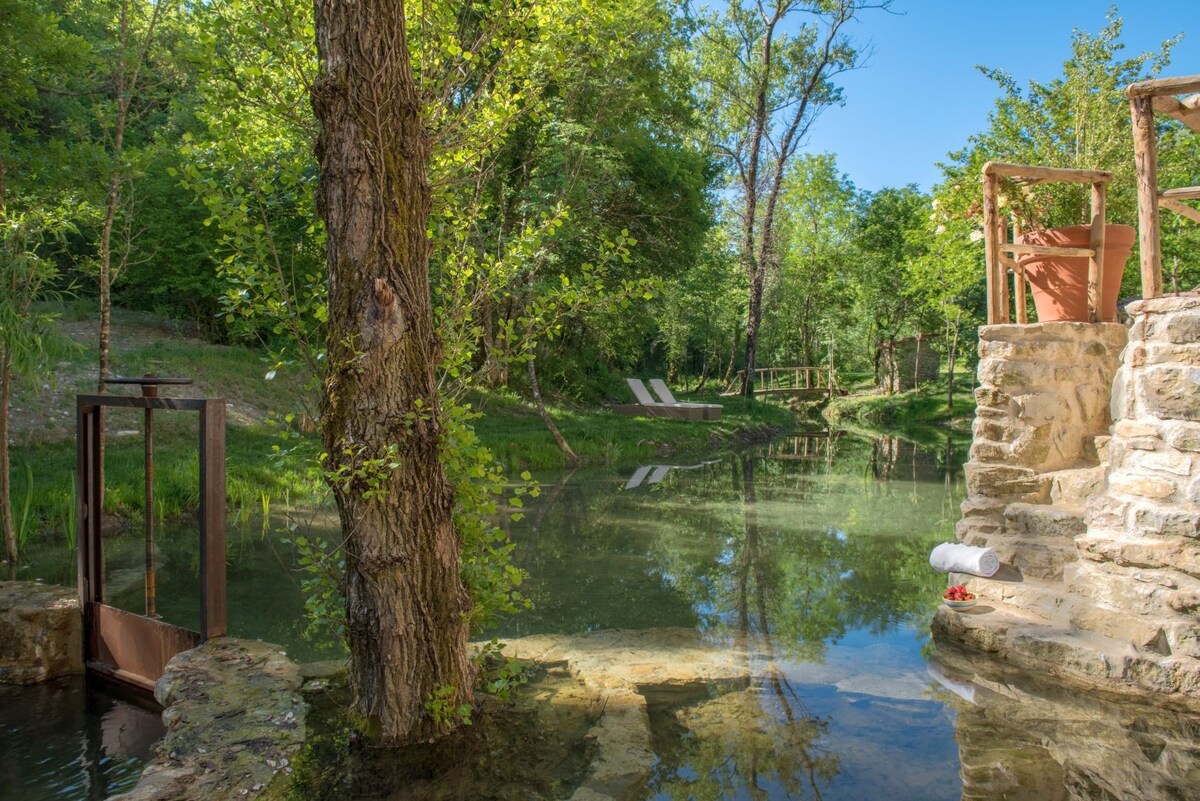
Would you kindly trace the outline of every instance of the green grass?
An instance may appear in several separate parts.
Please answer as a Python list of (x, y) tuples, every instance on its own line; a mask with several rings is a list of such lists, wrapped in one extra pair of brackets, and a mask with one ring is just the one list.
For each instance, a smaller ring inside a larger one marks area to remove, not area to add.
[[(279, 442), (273, 431), (265, 428), (230, 427), (227, 432), (227, 506), (234, 514), (247, 514), (261, 508), (263, 491), (276, 498), (304, 499), (308, 493), (302, 466), (282, 466), (273, 459), (272, 445)], [(63, 536), (69, 541), (73, 532), (76, 458), (74, 442), (58, 441), (13, 450), (13, 474), (18, 477), (28, 468), (37, 491), (30, 510), (34, 528), (44, 535)], [(192, 431), (181, 431), (182, 426), (171, 426), (169, 431), (161, 431), (156, 417), (155, 475), (155, 517), (169, 519), (197, 511), (199, 472), (194, 415), (189, 415)], [(143, 441), (140, 435), (108, 439), (105, 450), (105, 513), (114, 517), (140, 519), (144, 516)]]
[[(570, 446), (584, 464), (621, 464), (670, 454), (718, 450), (746, 442), (763, 440), (793, 428), (796, 422), (795, 415), (782, 406), (763, 401), (745, 403), (742, 399), (697, 395), (687, 400), (722, 404), (724, 408), (720, 421), (689, 421), (617, 415), (605, 408), (578, 408), (549, 405), (547, 410)], [(484, 411), (484, 417), (476, 422), (476, 431), (499, 461), (510, 469), (538, 469), (564, 467), (566, 459), (533, 407), (519, 401), (509, 394), (478, 393), (469, 398), (473, 406)]]
[[(227, 410), (227, 496), (230, 509), (236, 514), (263, 506), (262, 495), (301, 500), (309, 493), (302, 468), (278, 465), (273, 448), (280, 441), (268, 419), (295, 410), (305, 394), (301, 376), (282, 374), (274, 381), (263, 380), (269, 366), (266, 354), (258, 349), (211, 344), (186, 335), (179, 324), (146, 314), (114, 309), (111, 345), (111, 374), (120, 375), (154, 374), (193, 378), (193, 385), (165, 388), (160, 393), (170, 397), (222, 397), (231, 402)], [(16, 382), (14, 397), (14, 442), (10, 454), (13, 480), (23, 493), (29, 471), (36, 489), (29, 509), (30, 531), (72, 539), (74, 522), (75, 470), (75, 395), (96, 393), (97, 353), (94, 310), (74, 304), (62, 309), (61, 326), (65, 339), (77, 343), (52, 365), (52, 375), (38, 383)], [(190, 412), (159, 412), (155, 414), (155, 517), (170, 518), (196, 512), (198, 505), (198, 447), (197, 414)], [(105, 513), (114, 517), (142, 519), (144, 513), (142, 411), (110, 408), (106, 412)], [(115, 394), (137, 394), (136, 386), (111, 389)]]
[(912, 435), (922, 435), (938, 429), (968, 429), (975, 410), (972, 382), (969, 376), (956, 374), (953, 408), (948, 405), (945, 378), (913, 390), (887, 395), (872, 391), (861, 391), (832, 399), (822, 414), (831, 424), (854, 427), (877, 431), (883, 430)]
[[(187, 336), (176, 325), (150, 315), (114, 309), (112, 373), (130, 375), (186, 376), (196, 381), (192, 386), (167, 388), (162, 394), (175, 397), (223, 397), (232, 402), (227, 427), (227, 493), (230, 512), (241, 515), (283, 498), (302, 503), (311, 491), (299, 459), (281, 464), (273, 448), (282, 442), (267, 421), (272, 415), (296, 411), (307, 391), (297, 371), (266, 382), (267, 356), (258, 349), (215, 345)], [(35, 385), (19, 383), (13, 405), (21, 408), (11, 452), (15, 503), (28, 522), (28, 532), (72, 540), (76, 466), (74, 395), (95, 392), (96, 351), (92, 309), (68, 307), (61, 318), (64, 332), (79, 345), (55, 365), (53, 378)], [(710, 393), (686, 399), (723, 404), (721, 421), (699, 422), (618, 416), (604, 408), (551, 406), (549, 411), (569, 443), (585, 464), (619, 463), (656, 458), (670, 453), (707, 452), (767, 438), (794, 427), (796, 416), (781, 406), (761, 401), (747, 404), (739, 398), (719, 398)], [(531, 405), (509, 392), (474, 393), (469, 401), (485, 415), (475, 422), (480, 437), (510, 471), (564, 467), (567, 462)], [(168, 518), (194, 513), (198, 505), (198, 468), (196, 414), (186, 412), (158, 412), (155, 417), (155, 517)], [(144, 514), (142, 411), (110, 408), (106, 413), (105, 514), (138, 521)], [(319, 444), (314, 433), (289, 442), (316, 452)], [(133, 387), (113, 391), (131, 395)]]

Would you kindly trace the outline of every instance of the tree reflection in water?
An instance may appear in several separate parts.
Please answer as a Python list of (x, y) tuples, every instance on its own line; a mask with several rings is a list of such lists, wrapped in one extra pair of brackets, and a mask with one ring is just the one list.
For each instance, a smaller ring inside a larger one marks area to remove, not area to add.
[[(772, 788), (782, 789), (789, 798), (822, 798), (821, 787), (839, 773), (839, 759), (820, 743), (830, 720), (812, 716), (777, 661), (767, 594), (779, 579), (763, 543), (759, 526), (753, 457), (742, 456), (733, 461), (733, 485), (742, 495), (742, 530), (734, 566), (736, 609), (735, 642), (747, 656), (746, 674), (750, 676), (750, 685), (675, 711), (677, 747), (661, 742), (656, 750), (661, 758), (650, 785), (657, 795), (698, 801), (747, 795), (752, 798), (768, 797)], [(807, 598), (796, 598), (803, 611)], [(749, 664), (750, 659), (761, 660), (758, 665)]]

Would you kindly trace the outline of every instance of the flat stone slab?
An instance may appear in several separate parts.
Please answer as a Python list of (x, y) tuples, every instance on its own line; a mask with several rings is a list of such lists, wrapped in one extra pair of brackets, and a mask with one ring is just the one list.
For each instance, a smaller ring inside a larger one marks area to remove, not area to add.
[(650, 743), (651, 736), (645, 691), (651, 688), (662, 691), (695, 687), (714, 681), (743, 678), (749, 674), (746, 647), (717, 648), (693, 629), (663, 628), (646, 630), (612, 630), (574, 636), (556, 635), (536, 635), (507, 641), (504, 655), (548, 666), (563, 666), (575, 677), (601, 693), (602, 714), (588, 735), (598, 748), (589, 777), (571, 796), (571, 801), (602, 801), (632, 797), (648, 778), (656, 757)]
[(936, 613), (932, 625), (935, 642), (946, 642), (978, 650), (1045, 677), (1061, 680), (1080, 688), (1096, 689), (1165, 707), (1200, 711), (1200, 660), (1182, 656), (1164, 656), (1139, 650), (1131, 644), (1069, 626), (1044, 625), (997, 601), (989, 601), (963, 613), (942, 606)]
[(0, 581), (0, 684), (33, 684), (83, 672), (82, 619), (78, 598), (74, 589), (25, 581)]
[(243, 801), (280, 793), (285, 782), (275, 780), (290, 773), (290, 763), (304, 742), (306, 707), (299, 694), (301, 671), (277, 646), (246, 640), (218, 637), (173, 658), (156, 685), (155, 696), (164, 707), (163, 720), (168, 732), (158, 748), (158, 757), (146, 768), (136, 788), (109, 801)]

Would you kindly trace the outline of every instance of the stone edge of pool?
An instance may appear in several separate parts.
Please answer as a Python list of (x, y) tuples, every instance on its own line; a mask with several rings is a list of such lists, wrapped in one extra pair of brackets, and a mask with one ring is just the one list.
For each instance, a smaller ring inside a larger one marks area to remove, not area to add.
[(0, 684), (29, 685), (83, 673), (83, 625), (78, 598), (75, 589), (26, 581), (0, 581)]

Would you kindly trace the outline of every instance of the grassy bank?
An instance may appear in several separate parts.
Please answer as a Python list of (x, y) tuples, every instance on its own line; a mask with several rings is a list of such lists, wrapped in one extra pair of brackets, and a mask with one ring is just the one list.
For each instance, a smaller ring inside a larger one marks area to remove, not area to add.
[(939, 382), (923, 385), (916, 389), (889, 395), (874, 391), (863, 390), (832, 399), (823, 411), (823, 415), (832, 425), (892, 430), (901, 433), (919, 433), (925, 429), (950, 429), (969, 432), (975, 409), (973, 390), (968, 376), (957, 375), (952, 406), (948, 402), (945, 376)]
[[(111, 358), (112, 374), (187, 377), (195, 382), (190, 386), (166, 388), (161, 394), (171, 397), (223, 397), (227, 399), (227, 497), (234, 514), (262, 509), (269, 499), (302, 499), (306, 493), (303, 469), (279, 464), (272, 447), (280, 442), (270, 419), (295, 408), (304, 390), (299, 378), (286, 376), (265, 382), (266, 354), (253, 349), (215, 345), (195, 337), (168, 319), (116, 309), (113, 316)], [(15, 381), (12, 408), (12, 497), (19, 538), (41, 535), (72, 535), (75, 488), (75, 395), (96, 393), (98, 331), (93, 309), (68, 307), (58, 323), (66, 345), (48, 377), (35, 384)], [(158, 412), (155, 417), (155, 516), (169, 519), (194, 512), (198, 505), (197, 416), (189, 412)], [(110, 408), (106, 411), (105, 512), (115, 520), (143, 517), (144, 511), (142, 411)], [(136, 386), (111, 389), (116, 394), (137, 394)]]
[[(763, 441), (793, 428), (796, 416), (782, 406), (760, 401), (745, 403), (741, 398), (719, 398), (715, 396), (694, 396), (687, 400), (722, 404), (724, 408), (720, 421), (703, 422), (619, 416), (604, 408), (548, 407), (549, 413), (572, 449), (585, 464), (619, 464), (683, 453), (709, 451)], [(567, 461), (533, 407), (508, 394), (474, 394), (468, 401), (485, 414), (476, 424), (477, 432), (500, 461), (511, 469), (532, 469), (564, 467)]]
[[(283, 444), (271, 419), (299, 408), (305, 392), (301, 376), (282, 374), (267, 382), (268, 359), (259, 349), (213, 345), (190, 335), (168, 320), (115, 309), (112, 336), (112, 373), (120, 375), (154, 374), (193, 378), (193, 386), (168, 388), (163, 394), (174, 397), (223, 397), (228, 400), (227, 455), (228, 503), (233, 514), (262, 509), (267, 503), (305, 502), (310, 491), (303, 459), (280, 460), (276, 447)], [(21, 538), (43, 535), (72, 537), (75, 487), (75, 394), (95, 392), (97, 327), (89, 308), (65, 314), (59, 325), (69, 344), (50, 378), (35, 385), (19, 382), (13, 399), (12, 498)], [(616, 416), (605, 408), (551, 407), (550, 412), (571, 446), (585, 464), (621, 463), (662, 457), (668, 454), (711, 451), (764, 440), (792, 428), (795, 416), (779, 405), (710, 396), (688, 399), (722, 403), (725, 409), (720, 422), (697, 422)], [(510, 471), (564, 467), (567, 461), (532, 406), (510, 393), (476, 393), (468, 399), (484, 415), (475, 423), (481, 439)], [(193, 413), (163, 412), (155, 415), (155, 516), (167, 519), (194, 512), (198, 505), (197, 421)], [(113, 519), (141, 519), (144, 513), (142, 413), (135, 410), (110, 409), (107, 414), (105, 511)], [(287, 443), (317, 452), (318, 444), (315, 434), (303, 434)], [(137, 392), (129, 387), (113, 390), (123, 395)]]

